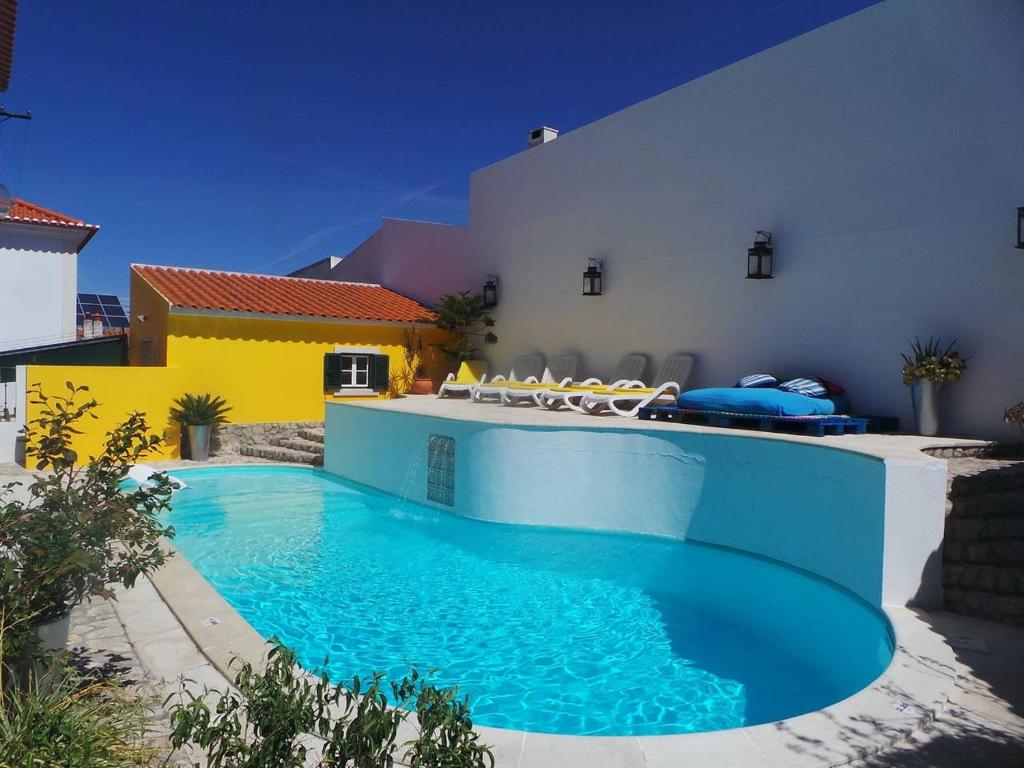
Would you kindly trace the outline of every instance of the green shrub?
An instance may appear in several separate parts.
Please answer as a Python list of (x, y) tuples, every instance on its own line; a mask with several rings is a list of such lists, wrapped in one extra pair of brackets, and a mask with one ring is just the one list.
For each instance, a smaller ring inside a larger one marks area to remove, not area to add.
[(32, 677), (26, 688), (7, 695), (0, 694), (0, 768), (26, 768), (36, 766), (50, 768), (135, 768), (152, 764), (158, 753), (146, 743), (149, 729), (148, 707), (144, 701), (126, 695), (124, 691), (109, 683), (89, 683), (66, 671), (55, 670), (39, 679)]
[(177, 749), (189, 744), (203, 752), (209, 768), (302, 768), (312, 756), (303, 739), (306, 733), (319, 738), (315, 765), (319, 768), (389, 768), (394, 765), (399, 726), (415, 711), (419, 725), (416, 738), (404, 744), (404, 757), (416, 768), (493, 768), (493, 756), (474, 731), (467, 700), (457, 701), (455, 689), (440, 690), (427, 684), (415, 671), (401, 681), (389, 684), (398, 707), (390, 707), (380, 673), (365, 681), (357, 677), (347, 688), (331, 684), (324, 672), (318, 679), (300, 671), (293, 652), (275, 640), (264, 672), (258, 672), (248, 663), (242, 664), (234, 682), (238, 693), (204, 691), (202, 696), (191, 693), (184, 682), (172, 709), (172, 745)]
[(440, 298), (433, 309), (437, 317), (436, 324), (438, 328), (449, 332), (455, 337), (452, 342), (438, 344), (441, 351), (458, 363), (475, 358), (479, 353), (478, 344), (494, 344), (499, 340), (490, 329), (494, 327), (495, 322), (488, 313), (481, 296), (464, 292), (454, 294), (448, 294)]
[(121, 492), (120, 485), (133, 465), (149, 454), (161, 439), (150, 433), (143, 413), (133, 413), (107, 435), (102, 453), (80, 467), (72, 443), (82, 419), (95, 418), (96, 401), (81, 399), (87, 389), (67, 383), (68, 396), (49, 396), (37, 388), (32, 391), (34, 402), (42, 406), (39, 417), (28, 423), (27, 442), (36, 469), (43, 471), (29, 487), (29, 501), (12, 500), (3, 503), (12, 486), (0, 490), (0, 602), (6, 616), (6, 629), (0, 638), (0, 653), (6, 653), (9, 660), (16, 658), (17, 646), (32, 643), (36, 626), (61, 617), (85, 597), (113, 597), (112, 583), (131, 587), (138, 577), (160, 566), (168, 555), (161, 545), (162, 537), (173, 535), (173, 529), (160, 525), (157, 515), (168, 506), (171, 490), (167, 477), (161, 476), (151, 485)]
[(215, 425), (226, 423), (226, 415), (231, 409), (223, 398), (213, 396), (208, 393), (197, 395), (187, 393), (175, 400), (170, 412), (171, 419), (187, 426)]
[(955, 349), (958, 340), (954, 340), (943, 350), (940, 339), (930, 338), (925, 344), (916, 338), (911, 345), (910, 355), (902, 354), (903, 361), (902, 374), (904, 384), (911, 385), (915, 380), (922, 379), (941, 382), (958, 380), (966, 369), (967, 360)]

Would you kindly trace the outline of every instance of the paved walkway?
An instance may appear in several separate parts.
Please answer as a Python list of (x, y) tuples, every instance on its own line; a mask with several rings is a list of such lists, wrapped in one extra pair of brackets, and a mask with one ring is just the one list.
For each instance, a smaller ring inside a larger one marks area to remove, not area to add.
[[(932, 626), (956, 647), (958, 681), (945, 709), (931, 728), (883, 753), (853, 764), (859, 768), (1022, 768), (1024, 760), (1024, 630), (943, 612), (933, 612), (927, 616)], [(159, 703), (179, 689), (178, 680), (182, 675), (194, 681), (192, 691), (207, 686), (224, 691), (228, 684), (197, 648), (148, 580), (142, 579), (134, 589), (120, 592), (118, 602), (93, 602), (77, 609), (72, 616), (72, 649), (76, 656), (120, 674), (143, 694), (154, 696), (154, 731), (157, 738), (167, 733), (168, 714)], [(793, 765), (827, 748), (808, 740), (793, 743)], [(180, 755), (171, 765), (191, 765)], [(864, 722), (864, 730), (877, 726), (872, 722)], [(712, 768), (726, 768), (727, 763), (717, 764)], [(851, 741), (857, 741), (857, 734), (850, 733)]]

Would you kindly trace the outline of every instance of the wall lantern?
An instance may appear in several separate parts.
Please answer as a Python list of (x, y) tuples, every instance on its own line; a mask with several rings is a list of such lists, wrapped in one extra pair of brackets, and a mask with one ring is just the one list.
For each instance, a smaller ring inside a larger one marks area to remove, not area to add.
[(595, 258), (588, 258), (588, 266), (583, 275), (583, 296), (597, 296), (602, 295), (602, 270), (603, 264), (601, 259)]
[(498, 279), (497, 275), (489, 274), (486, 278), (482, 291), (483, 306), (488, 308), (496, 306), (498, 302)]
[(759, 230), (755, 235), (753, 247), (749, 248), (747, 252), (747, 279), (769, 279), (773, 277), (773, 249), (771, 245), (771, 233)]
[(1017, 242), (1016, 247), (1024, 250), (1024, 207), (1017, 207)]

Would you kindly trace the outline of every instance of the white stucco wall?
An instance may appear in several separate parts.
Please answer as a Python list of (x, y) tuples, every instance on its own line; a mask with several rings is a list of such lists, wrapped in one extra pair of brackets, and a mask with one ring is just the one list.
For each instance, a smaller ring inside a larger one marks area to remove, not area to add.
[[(946, 390), (947, 433), (1006, 437), (1003, 408), (1024, 398), (1024, 252), (1015, 249), (1015, 206), (1024, 205), (1024, 3), (1015, 0), (891, 0), (694, 81), (473, 174), (471, 195), (473, 277), (495, 271), (502, 281), (493, 361), (501, 371), (522, 351), (580, 350), (591, 374), (606, 375), (624, 351), (648, 351), (656, 360), (679, 349), (699, 356), (690, 386), (730, 385), (742, 374), (763, 370), (785, 376), (818, 375), (844, 383), (860, 413), (896, 414), (911, 428), (910, 396), (900, 380), (900, 354), (914, 336), (958, 337), (971, 365), (964, 379)], [(777, 280), (745, 280), (745, 254), (758, 228), (774, 234)], [(605, 296), (580, 297), (586, 259), (604, 258)], [(395, 271), (380, 281), (405, 293)]]
[(0, 350), (75, 338), (76, 326), (75, 314), (77, 283), (77, 248), (82, 238), (80, 232), (5, 222), (0, 227)]
[(443, 294), (460, 290), (480, 291), (485, 275), (471, 257), (469, 234), (467, 228), (443, 224), (394, 219), (383, 219), (380, 229), (344, 258), (329, 273), (329, 279), (378, 283), (420, 302), (432, 304)]
[(546, 428), (442, 418), (331, 402), (326, 407), (325, 470), (418, 503), (433, 504), (427, 498), (429, 436), (436, 433), (455, 439), (454, 513), (491, 522), (651, 534), (729, 547), (787, 563), (838, 583), (873, 604), (934, 606), (942, 604), (940, 547), (944, 520), (945, 462), (924, 455), (914, 460), (887, 460), (827, 446), (725, 433), (709, 434), (674, 429)]

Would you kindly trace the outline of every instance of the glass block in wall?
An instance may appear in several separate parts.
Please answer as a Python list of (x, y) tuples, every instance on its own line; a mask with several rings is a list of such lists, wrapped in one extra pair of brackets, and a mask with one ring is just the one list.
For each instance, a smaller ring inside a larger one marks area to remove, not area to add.
[(427, 499), (449, 506), (454, 506), (455, 454), (455, 443), (454, 438), (438, 435), (429, 435), (428, 440), (427, 491)]

